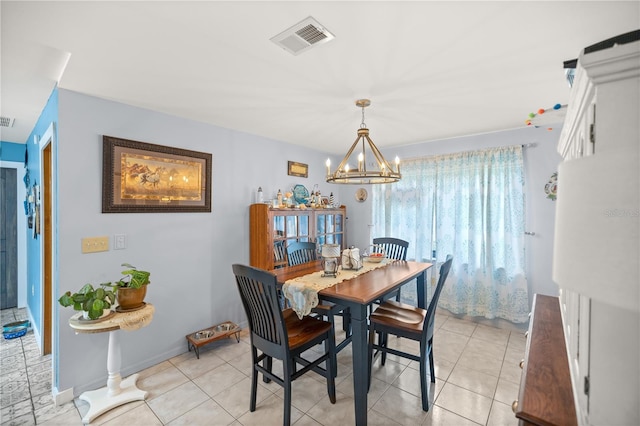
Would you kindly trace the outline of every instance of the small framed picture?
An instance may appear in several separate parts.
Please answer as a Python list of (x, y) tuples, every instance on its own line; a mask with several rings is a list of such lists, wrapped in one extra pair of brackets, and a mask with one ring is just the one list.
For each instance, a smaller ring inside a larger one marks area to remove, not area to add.
[(293, 176), (308, 178), (308, 165), (303, 163), (288, 161), (288, 175)]

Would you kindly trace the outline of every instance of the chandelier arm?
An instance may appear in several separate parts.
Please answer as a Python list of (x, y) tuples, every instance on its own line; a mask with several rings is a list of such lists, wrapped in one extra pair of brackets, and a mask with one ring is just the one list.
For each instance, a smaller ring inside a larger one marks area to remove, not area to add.
[(362, 136), (358, 134), (358, 136), (352, 145), (348, 152), (339, 165), (335, 173), (337, 173), (341, 170), (344, 170), (344, 166), (347, 164), (350, 157), (357, 145)]
[(378, 163), (380, 169), (382, 169), (381, 165), (382, 167), (383, 163), (385, 167), (388, 172), (393, 172), (393, 170), (390, 165), (384, 157), (377, 147), (373, 142), (368, 136), (364, 136), (366, 137), (371, 149), (375, 156)]

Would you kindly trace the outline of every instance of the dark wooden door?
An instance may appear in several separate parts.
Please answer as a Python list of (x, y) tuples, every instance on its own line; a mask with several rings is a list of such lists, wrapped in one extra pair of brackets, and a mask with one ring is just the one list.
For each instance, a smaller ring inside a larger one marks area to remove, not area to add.
[(16, 169), (0, 168), (0, 229), (0, 309), (4, 309), (17, 307), (17, 174)]

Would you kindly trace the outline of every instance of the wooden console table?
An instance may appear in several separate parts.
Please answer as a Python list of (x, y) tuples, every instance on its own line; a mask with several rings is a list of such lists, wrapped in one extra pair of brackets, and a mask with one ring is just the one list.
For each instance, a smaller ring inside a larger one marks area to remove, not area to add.
[(89, 423), (100, 415), (111, 409), (126, 403), (138, 400), (144, 400), (149, 393), (137, 388), (136, 383), (139, 375), (136, 373), (123, 380), (120, 375), (121, 357), (120, 344), (118, 340), (118, 330), (132, 331), (147, 326), (152, 320), (155, 309), (152, 304), (146, 304), (143, 308), (136, 311), (119, 313), (114, 311), (106, 319), (95, 321), (89, 321), (81, 319), (82, 313), (76, 314), (69, 319), (69, 325), (78, 333), (94, 333), (109, 332), (109, 338), (107, 362), (107, 369), (108, 373), (107, 386), (97, 390), (84, 392), (79, 398), (90, 403), (90, 409), (81, 421), (85, 424)]
[(559, 301), (557, 297), (536, 294), (534, 297), (524, 361), (519, 365), (523, 368), (518, 400), (513, 403), (512, 407), (516, 417), (520, 419), (520, 424), (571, 426), (578, 424), (577, 419), (561, 315)]

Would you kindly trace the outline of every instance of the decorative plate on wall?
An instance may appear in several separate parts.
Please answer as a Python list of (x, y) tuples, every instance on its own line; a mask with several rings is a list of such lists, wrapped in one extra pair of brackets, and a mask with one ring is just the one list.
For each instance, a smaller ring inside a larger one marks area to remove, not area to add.
[(557, 192), (557, 172), (553, 173), (548, 183), (545, 185), (544, 190), (547, 195), (547, 199), (548, 198), (554, 201), (556, 200)]
[(355, 199), (359, 202), (364, 202), (367, 198), (368, 194), (365, 188), (360, 188), (356, 191), (355, 195)]

